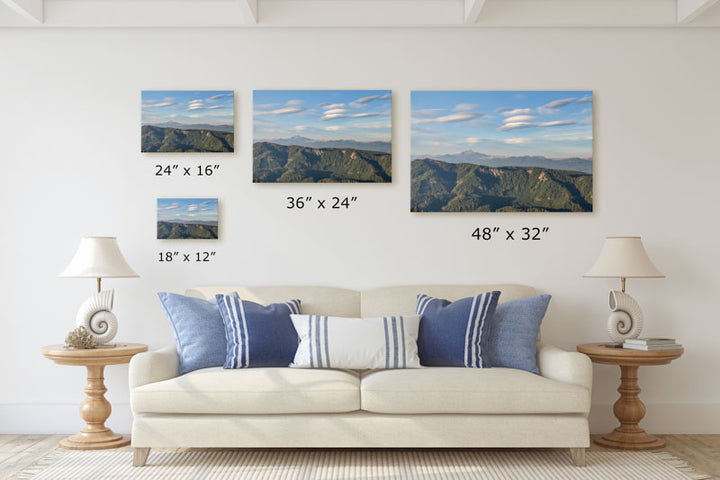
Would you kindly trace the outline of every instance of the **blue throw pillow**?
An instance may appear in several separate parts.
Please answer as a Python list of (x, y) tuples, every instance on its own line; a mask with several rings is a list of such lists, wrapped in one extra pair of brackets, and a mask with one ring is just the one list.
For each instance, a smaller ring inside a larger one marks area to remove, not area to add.
[(425, 366), (452, 366), (482, 368), (489, 366), (486, 350), (488, 322), (492, 317), (500, 295), (500, 291), (493, 291), (451, 302), (421, 294), (417, 297), (416, 313), (422, 316), (420, 323), (418, 337), (418, 351), (421, 364)]
[(539, 373), (536, 360), (536, 347), (540, 326), (549, 304), (551, 295), (540, 295), (523, 299), (506, 302), (497, 306), (495, 313), (490, 323), (487, 352), (491, 366), (515, 368), (535, 373)]
[(179, 375), (198, 369), (224, 365), (226, 346), (225, 330), (221, 314), (215, 299), (208, 301), (203, 299), (162, 292), (158, 296), (171, 323), (176, 341), (179, 358)]
[(265, 306), (229, 295), (216, 295), (224, 325), (227, 344), (223, 367), (227, 369), (261, 367), (287, 367), (293, 360), (299, 342), (297, 333), (291, 321), (290, 314), (300, 314), (300, 299)]

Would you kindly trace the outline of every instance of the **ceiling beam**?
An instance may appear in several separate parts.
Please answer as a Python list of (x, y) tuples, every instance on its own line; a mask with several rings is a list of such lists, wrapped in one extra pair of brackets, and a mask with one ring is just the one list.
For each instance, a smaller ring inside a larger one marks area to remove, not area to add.
[(503, 0), (499, 1), (487, 1), (477, 22), (477, 26), (506, 27), (655, 27), (676, 25), (676, 0), (539, 0)]
[(705, 12), (719, 0), (677, 0), (677, 24), (688, 24)]
[(486, 0), (464, 0), (464, 24), (473, 24), (477, 23)]
[(257, 24), (258, 20), (257, 7), (257, 0), (238, 0), (241, 8), (244, 14), (244, 18), (246, 19), (246, 23), (251, 24)]
[[(207, 27), (457, 27), (461, 28), (500, 27), (678, 27), (678, 22), (687, 23), (689, 27), (720, 27), (720, 0), (411, 0), (133, 0), (45, 0), (0, 0), (0, 27)], [(3, 3), (14, 8), (5, 8)]]
[[(251, 16), (249, 0), (47, 0), (45, 4), (45, 19), (44, 26), (63, 27), (229, 27), (254, 25), (256, 17)], [(18, 0), (0, 0), (1, 1), (20, 1)]]
[(2, 0), (2, 2), (26, 19), (35, 24), (42, 24), (44, 21), (44, 0)]
[(366, 27), (444, 26), (461, 25), (464, 14), (462, 1), (432, 0), (334, 0), (260, 0), (261, 26), (325, 27)]

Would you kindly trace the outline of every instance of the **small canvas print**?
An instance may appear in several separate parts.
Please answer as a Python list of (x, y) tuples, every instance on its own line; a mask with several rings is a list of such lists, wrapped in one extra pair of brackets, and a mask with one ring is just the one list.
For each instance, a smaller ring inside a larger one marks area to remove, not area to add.
[(158, 198), (157, 203), (157, 239), (218, 239), (218, 198)]
[(411, 96), (412, 121), (411, 212), (592, 212), (593, 206), (593, 91), (412, 91)]
[(141, 152), (234, 152), (234, 91), (142, 91), (142, 113)]
[(296, 183), (301, 182), (391, 182), (391, 90), (255, 90), (254, 95), (253, 181), (261, 183), (268, 182)]

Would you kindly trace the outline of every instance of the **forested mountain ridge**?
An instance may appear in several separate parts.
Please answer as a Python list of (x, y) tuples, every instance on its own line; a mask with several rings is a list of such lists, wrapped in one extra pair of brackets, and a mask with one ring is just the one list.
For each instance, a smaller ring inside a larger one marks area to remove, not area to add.
[(141, 152), (234, 152), (234, 134), (230, 132), (200, 129), (186, 129), (167, 127), (161, 127), (143, 124), (142, 129)]
[(283, 145), (267, 142), (258, 142), (253, 145), (253, 182), (378, 182), (383, 183), (391, 181), (391, 155), (386, 153), (348, 148), (313, 148), (294, 145)]
[(418, 212), (469, 212), (478, 211), (501, 212), (592, 212), (592, 175), (581, 172), (533, 167), (492, 167), (467, 163), (451, 163), (433, 159), (418, 159), (412, 161), (411, 210)]
[(162, 221), (157, 221), (157, 239), (218, 239), (218, 225), (206, 223), (181, 223)]

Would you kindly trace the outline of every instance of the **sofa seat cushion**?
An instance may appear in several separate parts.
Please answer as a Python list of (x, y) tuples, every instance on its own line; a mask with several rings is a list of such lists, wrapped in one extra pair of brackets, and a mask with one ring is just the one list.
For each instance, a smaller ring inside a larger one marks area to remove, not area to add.
[(552, 380), (521, 370), (506, 368), (473, 369), (458, 367), (428, 367), (415, 370), (392, 370), (365, 372), (361, 380), (361, 408), (365, 411), (388, 414), (531, 414), (588, 413), (590, 408), (590, 392), (584, 387)]
[(231, 370), (215, 367), (194, 371), (176, 378), (137, 387), (132, 394), (132, 408), (135, 413), (235, 414), (276, 414), (353, 412), (360, 409), (359, 386), (359, 374), (352, 371), (326, 369), (319, 370), (291, 369), (286, 367), (274, 368), (236, 369)]

